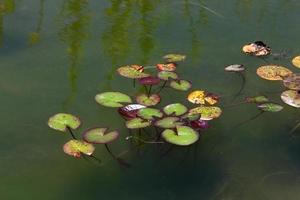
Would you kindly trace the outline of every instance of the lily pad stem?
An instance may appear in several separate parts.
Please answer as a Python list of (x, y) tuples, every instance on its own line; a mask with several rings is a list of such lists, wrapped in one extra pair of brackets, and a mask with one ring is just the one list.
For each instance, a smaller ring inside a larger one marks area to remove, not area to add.
[(150, 96), (152, 88), (152, 86), (151, 84), (148, 92), (148, 98)]
[(73, 139), (77, 140), (77, 139), (69, 126), (67, 126), (67, 128), (70, 134)]
[(161, 86), (157, 93), (158, 94), (163, 90), (167, 83), (167, 81), (164, 81), (163, 85)]

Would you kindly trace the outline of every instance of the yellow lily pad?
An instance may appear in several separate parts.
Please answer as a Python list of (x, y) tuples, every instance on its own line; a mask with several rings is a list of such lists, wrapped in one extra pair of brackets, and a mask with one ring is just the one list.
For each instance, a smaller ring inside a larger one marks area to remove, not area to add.
[(190, 114), (199, 114), (201, 115), (200, 119), (205, 120), (210, 120), (220, 117), (221, 113), (222, 115), (222, 111), (219, 107), (211, 106), (202, 106), (194, 108), (189, 111)]
[(84, 141), (76, 140), (70, 140), (70, 141), (66, 143), (63, 147), (63, 151), (67, 154), (74, 157), (81, 157), (81, 154), (90, 155), (88, 156), (92, 155), (95, 149), (93, 145)]
[(300, 55), (297, 56), (292, 59), (292, 64), (296, 67), (300, 68)]
[(299, 95), (298, 91), (292, 90), (288, 90), (286, 91), (285, 91), (281, 94), (281, 98), (283, 102), (293, 107), (300, 108), (300, 93)]
[(282, 66), (274, 65), (264, 65), (266, 66), (262, 66), (257, 69), (257, 75), (264, 79), (269, 80), (283, 80), (283, 78), (287, 76), (292, 74), (292, 71)]

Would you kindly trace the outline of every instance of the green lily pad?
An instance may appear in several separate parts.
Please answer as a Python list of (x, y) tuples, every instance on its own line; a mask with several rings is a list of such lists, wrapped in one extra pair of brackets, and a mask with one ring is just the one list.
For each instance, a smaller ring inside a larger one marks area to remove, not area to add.
[(109, 143), (117, 139), (119, 135), (119, 132), (115, 131), (107, 132), (107, 128), (101, 128), (98, 127), (94, 128), (87, 130), (83, 133), (83, 138), (86, 142), (96, 144), (104, 144)]
[(150, 76), (151, 75), (143, 72), (142, 72), (143, 67), (142, 66), (134, 65), (127, 65), (129, 66), (124, 66), (117, 69), (117, 71), (121, 76), (129, 78), (136, 79), (142, 78)]
[(175, 104), (170, 104), (164, 107), (163, 110), (167, 115), (172, 115), (172, 114), (176, 116), (179, 116), (184, 114), (189, 110), (186, 108), (187, 107), (179, 103), (173, 103)]
[(159, 78), (166, 81), (170, 79), (178, 79), (178, 75), (174, 72), (168, 71), (161, 71), (157, 74), (158, 78)]
[(142, 104), (140, 105), (151, 106), (157, 105), (160, 101), (160, 96), (157, 94), (153, 94), (149, 96), (146, 94), (141, 94), (137, 96), (136, 99), (137, 103)]
[(283, 108), (284, 107), (280, 105), (275, 103), (265, 103), (258, 105), (258, 108), (262, 110), (262, 111), (269, 112), (278, 112), (282, 110)]
[(164, 115), (163, 114), (160, 110), (152, 108), (143, 108), (139, 110), (137, 114), (140, 117), (147, 120), (153, 120), (155, 118), (160, 118)]
[(81, 157), (81, 154), (90, 155), (88, 156), (92, 155), (95, 149), (93, 145), (84, 141), (76, 140), (69, 140), (63, 147), (63, 151), (67, 154), (74, 157)]
[(166, 117), (164, 118), (159, 120), (155, 122), (155, 126), (162, 128), (174, 128), (178, 125), (183, 125), (183, 123), (178, 121), (181, 119), (177, 117)]
[(222, 111), (219, 107), (211, 106), (202, 106), (194, 108), (189, 111), (190, 114), (197, 114), (197, 113), (201, 115), (200, 119), (203, 120), (211, 120), (217, 118), (221, 115)]
[(300, 96), (298, 91), (292, 90), (286, 90), (288, 91), (284, 91), (281, 95), (281, 98), (283, 102), (291, 106), (298, 108), (300, 108)]
[(189, 81), (183, 80), (172, 80), (170, 83), (170, 87), (171, 87), (176, 90), (185, 91), (189, 90), (190, 89), (192, 85)]
[(48, 122), (48, 126), (53, 129), (60, 131), (65, 132), (67, 131), (67, 127), (69, 127), (72, 129), (77, 129), (81, 124), (81, 122), (79, 118), (73, 115), (65, 113), (58, 113), (49, 118)]
[(249, 103), (255, 103), (259, 104), (269, 102), (269, 99), (265, 96), (261, 95), (263, 96), (259, 96), (251, 97), (246, 98), (246, 101)]
[(283, 78), (283, 82), (284, 86), (288, 88), (288, 89), (295, 90), (300, 90), (300, 73), (296, 73), (292, 74)]
[(166, 62), (177, 62), (184, 61), (186, 57), (186, 55), (178, 54), (168, 54), (166, 55), (162, 58), (166, 60)]
[(189, 112), (184, 115), (180, 117), (183, 119), (188, 119), (190, 121), (195, 121), (200, 119), (201, 115), (198, 113), (191, 113)]
[(119, 92), (105, 92), (103, 93), (97, 94), (95, 97), (96, 102), (100, 104), (101, 105), (108, 107), (121, 107), (124, 105), (121, 103), (132, 103), (132, 102), (131, 98), (127, 95)]
[(151, 123), (147, 120), (146, 120), (139, 118), (135, 118), (133, 119), (132, 119), (128, 121), (126, 121), (126, 127), (130, 129), (138, 129), (147, 127), (151, 125)]
[(187, 126), (178, 126), (176, 127), (177, 133), (173, 130), (171, 129), (167, 129), (162, 132), (162, 137), (168, 142), (172, 144), (183, 146), (185, 146), (190, 145), (194, 143), (199, 139), (199, 135), (198, 132)]

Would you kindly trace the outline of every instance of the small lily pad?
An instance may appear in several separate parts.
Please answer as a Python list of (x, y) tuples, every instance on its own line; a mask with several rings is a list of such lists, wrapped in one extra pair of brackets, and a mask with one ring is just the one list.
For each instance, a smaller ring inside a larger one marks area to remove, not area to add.
[(151, 123), (147, 120), (140, 118), (136, 118), (132, 119), (128, 121), (126, 121), (126, 127), (130, 129), (138, 129), (147, 127), (151, 125)]
[(217, 103), (218, 103), (219, 99), (219, 96), (215, 94), (211, 93), (206, 93), (205, 96), (205, 100), (209, 105), (213, 105)]
[(107, 132), (107, 128), (103, 128), (95, 127), (97, 128), (92, 128), (88, 130), (86, 130), (83, 134), (83, 138), (86, 142), (96, 144), (106, 144), (111, 142), (117, 139), (119, 135), (119, 132), (115, 131), (113, 131)]
[(81, 158), (81, 154), (90, 155), (88, 156), (92, 155), (95, 149), (93, 145), (84, 141), (76, 140), (69, 140), (63, 147), (63, 151), (67, 154), (71, 156), (79, 158), (80, 156)]
[(260, 95), (261, 96), (249, 97), (246, 98), (246, 102), (251, 103), (255, 103), (259, 104), (269, 102), (269, 100), (266, 96)]
[(188, 96), (187, 98), (189, 102), (193, 103), (194, 104), (205, 104), (205, 91), (200, 90), (196, 90), (196, 91), (191, 92)]
[(144, 68), (142, 66), (136, 65), (127, 65), (129, 66), (124, 66), (117, 69), (117, 71), (121, 76), (129, 78), (136, 79), (142, 78), (150, 76), (150, 74), (144, 73), (143, 70)]
[(178, 79), (178, 75), (174, 72), (166, 71), (161, 71), (157, 73), (158, 78), (159, 78), (166, 81), (170, 79)]
[(177, 103), (173, 103), (175, 104), (170, 104), (164, 107), (163, 109), (164, 113), (168, 114), (166, 115), (170, 115), (179, 116), (185, 114), (188, 110), (183, 104)]
[(286, 90), (288, 91), (284, 91), (281, 95), (281, 98), (283, 102), (293, 107), (300, 108), (300, 95), (298, 91), (292, 90)]
[(177, 117), (166, 117), (164, 118), (159, 120), (155, 122), (155, 126), (162, 128), (174, 128), (178, 125), (183, 125), (183, 123), (178, 121), (181, 119)]
[(168, 63), (164, 64), (157, 64), (156, 66), (158, 70), (162, 71), (166, 71), (171, 72), (176, 70), (176, 65), (173, 63)]
[(292, 59), (292, 64), (296, 67), (300, 68), (300, 55), (297, 56)]
[(285, 77), (284, 77), (283, 81), (283, 85), (289, 89), (294, 90), (300, 90), (300, 73), (296, 73), (289, 75)]
[(170, 87), (171, 87), (176, 90), (185, 91), (189, 90), (190, 89), (192, 85), (189, 81), (183, 80), (172, 80), (170, 83)]
[(225, 71), (232, 72), (240, 72), (245, 71), (245, 67), (243, 65), (239, 64), (232, 64), (234, 65), (230, 65), (226, 67), (225, 66)]
[(152, 108), (142, 108), (144, 109), (140, 109), (137, 114), (140, 117), (147, 120), (153, 120), (155, 118), (160, 118), (164, 115), (163, 114), (160, 110)]
[(168, 54), (166, 55), (162, 58), (166, 60), (166, 62), (177, 62), (184, 61), (186, 59), (186, 55), (178, 54)]
[(284, 67), (276, 65), (264, 65), (266, 66), (262, 66), (257, 69), (257, 75), (264, 79), (269, 80), (283, 80), (283, 78), (287, 76), (292, 74), (292, 71)]
[(196, 129), (200, 129), (204, 130), (209, 128), (210, 127), (207, 120), (203, 120), (199, 119), (200, 120), (196, 120), (191, 122), (191, 126)]
[(283, 108), (284, 107), (280, 105), (275, 103), (265, 103), (258, 105), (258, 108), (262, 110), (262, 111), (269, 112), (278, 112), (282, 110)]
[(157, 94), (153, 94), (149, 96), (146, 94), (141, 94), (137, 96), (136, 99), (137, 103), (147, 106), (152, 106), (157, 105), (160, 101), (160, 96)]
[(132, 102), (131, 98), (127, 95), (119, 92), (105, 92), (103, 93), (97, 94), (95, 97), (96, 102), (100, 104), (101, 105), (108, 107), (121, 107), (124, 105), (121, 103), (132, 103)]
[(145, 85), (156, 85), (160, 83), (160, 79), (157, 77), (149, 76), (147, 77), (141, 78), (138, 80), (140, 84)]
[(190, 145), (194, 143), (199, 139), (199, 135), (196, 131), (191, 128), (187, 126), (177, 126), (176, 129), (176, 133), (175, 131), (171, 129), (167, 129), (162, 132), (162, 137), (168, 142), (172, 144), (183, 146), (185, 146)]
[(199, 113), (191, 113), (189, 112), (184, 115), (180, 117), (183, 119), (189, 119), (187, 120), (192, 121), (199, 120), (201, 116)]
[(222, 110), (218, 107), (212, 106), (199, 106), (201, 107), (197, 107), (190, 110), (189, 113), (193, 114), (197, 114), (197, 113), (201, 115), (201, 118), (199, 119), (206, 120), (211, 120), (217, 118), (222, 114)]
[(58, 113), (49, 118), (48, 122), (48, 126), (53, 129), (60, 131), (65, 132), (67, 131), (67, 127), (69, 127), (72, 129), (77, 129), (81, 124), (81, 122), (79, 118), (73, 115), (65, 113)]
[(256, 41), (256, 42), (248, 44), (243, 46), (242, 50), (244, 53), (256, 56), (264, 56), (269, 55), (271, 51), (270, 47), (267, 46), (264, 42), (260, 41)]
[(121, 107), (118, 110), (119, 114), (126, 118), (126, 119), (130, 119), (135, 118), (137, 117), (137, 113), (140, 109), (145, 108), (146, 108), (146, 106), (139, 104), (129, 104), (129, 105)]

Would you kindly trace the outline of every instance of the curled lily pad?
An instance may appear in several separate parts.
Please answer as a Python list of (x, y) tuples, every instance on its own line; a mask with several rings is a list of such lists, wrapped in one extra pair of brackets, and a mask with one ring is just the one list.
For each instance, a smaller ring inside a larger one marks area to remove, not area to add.
[(258, 104), (258, 108), (262, 110), (262, 111), (269, 112), (278, 112), (282, 110), (284, 108), (280, 105), (275, 103), (264, 103), (259, 105)]
[(283, 78), (287, 76), (292, 74), (292, 71), (284, 67), (276, 65), (264, 65), (266, 66), (262, 66), (257, 69), (257, 75), (264, 79), (269, 80), (283, 80)]
[(285, 91), (281, 94), (281, 98), (283, 102), (291, 106), (298, 108), (300, 108), (300, 95), (298, 91), (292, 90), (288, 90), (286, 91)]
[(269, 100), (266, 96), (260, 95), (262, 96), (248, 97), (246, 98), (246, 102), (251, 103), (255, 103), (259, 104), (269, 102)]
[(49, 118), (48, 122), (48, 126), (53, 129), (64, 132), (66, 132), (67, 128), (68, 127), (70, 127), (72, 129), (77, 129), (81, 124), (81, 122), (79, 118), (73, 115), (65, 113), (58, 113)]
[(86, 142), (96, 144), (104, 144), (109, 143), (117, 139), (119, 135), (119, 132), (115, 131), (113, 131), (107, 132), (107, 128), (103, 128), (95, 127), (97, 128), (92, 128), (88, 130), (86, 130), (83, 134), (83, 138)]
[(176, 70), (176, 65), (173, 63), (168, 63), (164, 64), (157, 64), (156, 66), (158, 70), (162, 71), (166, 71), (171, 72)]
[(131, 98), (127, 95), (119, 92), (105, 92), (103, 93), (97, 94), (95, 97), (96, 102), (100, 104), (101, 105), (108, 107), (121, 107), (124, 105), (121, 103), (132, 103), (132, 102)]
[(141, 94), (137, 96), (136, 99), (137, 103), (147, 106), (152, 106), (157, 105), (160, 101), (160, 96), (157, 94), (153, 94), (149, 96), (146, 94)]
[(126, 121), (126, 127), (130, 129), (138, 129), (147, 127), (151, 125), (151, 123), (147, 120), (140, 118), (136, 118), (132, 119), (128, 121)]
[(164, 56), (163, 59), (164, 59), (168, 62), (177, 62), (184, 61), (186, 57), (186, 55), (178, 54), (168, 54)]
[(197, 107), (190, 110), (189, 113), (193, 114), (197, 114), (197, 113), (201, 115), (201, 118), (199, 119), (206, 120), (211, 120), (217, 118), (221, 115), (222, 111), (219, 107), (211, 106), (199, 106), (201, 107)]
[(76, 140), (69, 140), (63, 147), (63, 151), (67, 154), (74, 157), (81, 157), (81, 154), (90, 155), (88, 156), (92, 155), (95, 149), (93, 145), (84, 141)]
[(170, 83), (170, 87), (171, 87), (176, 90), (185, 91), (189, 90), (191, 87), (192, 86), (190, 82), (185, 80), (172, 80)]
[(296, 67), (300, 68), (300, 55), (297, 56), (292, 59), (292, 64)]
[(121, 107), (118, 110), (119, 114), (126, 118), (126, 119), (130, 119), (135, 118), (137, 117), (137, 113), (140, 109), (145, 108), (146, 108), (146, 106), (139, 104), (129, 104), (129, 105)]
[(155, 118), (160, 118), (164, 115), (163, 114), (160, 110), (152, 108), (142, 108), (144, 109), (140, 109), (137, 114), (140, 117), (144, 119), (151, 120), (153, 120)]
[(185, 146), (190, 145), (194, 143), (199, 139), (199, 135), (196, 131), (191, 128), (187, 126), (177, 126), (176, 129), (176, 133), (174, 130), (170, 129), (166, 129), (166, 130), (162, 132), (162, 137), (168, 142), (172, 144), (183, 146)]
[(142, 78), (150, 76), (151, 75), (143, 72), (144, 68), (142, 66), (136, 65), (127, 65), (129, 66), (124, 66), (117, 69), (117, 71), (121, 76), (129, 78), (136, 79)]
[(225, 71), (232, 72), (240, 72), (245, 71), (245, 67), (243, 65), (239, 64), (233, 64), (231, 65), (230, 65), (226, 67), (225, 66)]
[(157, 74), (158, 78), (159, 78), (166, 81), (170, 79), (178, 79), (178, 75), (174, 72), (166, 71), (161, 71)]
[(155, 126), (162, 128), (174, 128), (178, 125), (183, 125), (183, 123), (179, 121), (181, 119), (177, 117), (166, 117), (164, 118), (159, 120), (155, 122)]
[(247, 54), (250, 54), (256, 56), (264, 56), (269, 55), (271, 51), (270, 47), (267, 46), (264, 42), (260, 41), (256, 41), (256, 42), (248, 44), (243, 46), (242, 51)]
[(170, 104), (164, 107), (163, 109), (164, 113), (168, 114), (166, 115), (170, 115), (179, 116), (185, 114), (188, 110), (183, 104), (177, 103), (173, 103), (175, 104)]
[(156, 85), (160, 83), (160, 79), (157, 77), (149, 76), (147, 77), (141, 78), (139, 79), (139, 83), (143, 85)]
[(300, 73), (295, 73), (290, 75), (289, 75), (285, 77), (284, 76), (283, 82), (284, 86), (288, 88), (288, 89), (295, 90), (300, 90)]

